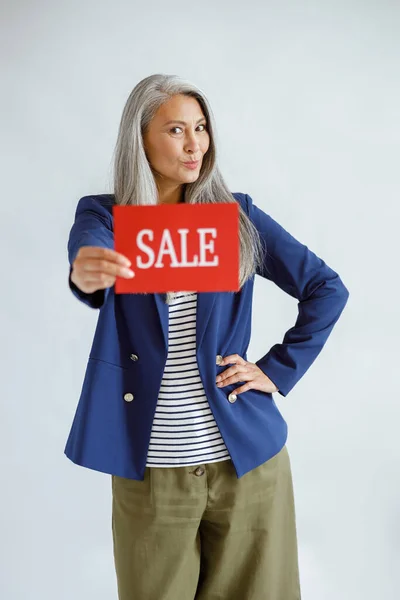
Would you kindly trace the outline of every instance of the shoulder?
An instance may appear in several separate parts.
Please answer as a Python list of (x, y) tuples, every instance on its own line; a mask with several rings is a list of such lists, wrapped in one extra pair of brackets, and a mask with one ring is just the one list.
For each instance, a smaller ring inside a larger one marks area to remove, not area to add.
[(87, 195), (80, 198), (77, 204), (76, 210), (75, 217), (78, 217), (81, 213), (85, 212), (89, 212), (98, 214), (106, 218), (112, 217), (112, 208), (115, 203), (115, 198), (113, 194), (93, 194), (91, 195)]
[(241, 192), (232, 192), (232, 194), (235, 198), (241, 205), (250, 218), (254, 209), (259, 210), (257, 206), (254, 203), (252, 198), (249, 194)]
[(247, 215), (253, 222), (258, 221), (261, 217), (264, 221), (268, 222), (274, 222), (271, 216), (267, 213), (262, 210), (254, 203), (252, 198), (249, 194), (241, 192), (234, 192), (232, 194), (239, 203)]
[(269, 245), (269, 249), (273, 247), (276, 240), (294, 240), (293, 236), (285, 229), (283, 225), (276, 220), (269, 212), (267, 212), (254, 203), (253, 199), (248, 193), (233, 193), (234, 197), (238, 200), (252, 223), (263, 238), (268, 239)]
[(232, 192), (233, 197), (237, 200), (241, 207), (248, 216), (249, 214), (248, 200), (248, 196), (246, 193), (240, 192)]

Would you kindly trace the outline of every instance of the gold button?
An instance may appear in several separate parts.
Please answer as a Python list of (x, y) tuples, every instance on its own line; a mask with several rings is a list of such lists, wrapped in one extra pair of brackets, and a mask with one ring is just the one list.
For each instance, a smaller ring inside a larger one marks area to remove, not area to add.
[(237, 399), (237, 395), (233, 393), (231, 393), (230, 395), (229, 393), (228, 399), (230, 403), (234, 403)]
[(131, 393), (126, 393), (124, 396), (124, 400), (128, 402), (130, 402), (134, 399), (134, 395)]
[(216, 358), (216, 364), (219, 365), (223, 359), (222, 355), (217, 355)]
[(139, 357), (135, 354), (131, 354), (130, 357), (131, 360), (136, 361), (137, 361)]
[(193, 472), (198, 476), (200, 476), (204, 474), (204, 469), (203, 467), (199, 467)]

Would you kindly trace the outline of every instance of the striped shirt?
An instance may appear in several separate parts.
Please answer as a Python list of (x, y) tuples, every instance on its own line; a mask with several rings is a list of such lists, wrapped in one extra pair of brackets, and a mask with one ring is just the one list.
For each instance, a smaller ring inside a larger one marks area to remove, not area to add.
[(185, 294), (176, 291), (169, 305), (168, 352), (153, 422), (146, 466), (168, 467), (185, 466), (228, 460), (230, 456), (221, 435), (209, 405), (201, 380), (196, 357), (196, 327), (197, 293)]

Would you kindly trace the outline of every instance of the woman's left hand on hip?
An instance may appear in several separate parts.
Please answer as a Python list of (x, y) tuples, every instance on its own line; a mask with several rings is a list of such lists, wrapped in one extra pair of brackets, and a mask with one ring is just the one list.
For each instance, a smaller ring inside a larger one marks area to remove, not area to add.
[(239, 381), (245, 381), (246, 383), (231, 392), (233, 394), (239, 394), (250, 389), (259, 390), (268, 393), (273, 393), (278, 391), (277, 387), (259, 367), (254, 363), (247, 361), (237, 354), (233, 354), (224, 357), (219, 366), (234, 364), (226, 369), (216, 377), (217, 386), (221, 388)]

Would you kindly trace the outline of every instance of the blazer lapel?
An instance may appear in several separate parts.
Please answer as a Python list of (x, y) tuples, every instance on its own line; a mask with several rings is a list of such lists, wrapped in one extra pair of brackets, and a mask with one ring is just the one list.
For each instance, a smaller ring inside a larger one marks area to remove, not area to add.
[[(196, 348), (199, 349), (203, 341), (204, 335), (217, 295), (215, 292), (197, 292), (197, 307), (196, 330)], [(168, 305), (165, 301), (165, 294), (161, 293), (154, 293), (154, 297), (160, 323), (162, 329), (166, 348), (168, 347)]]

